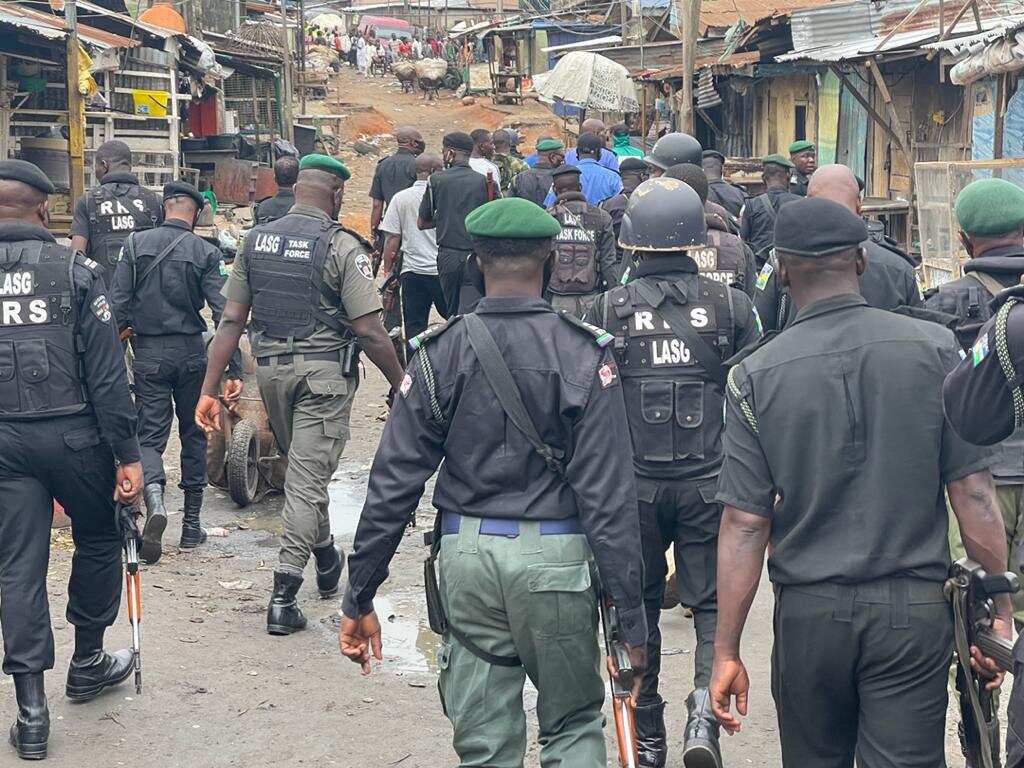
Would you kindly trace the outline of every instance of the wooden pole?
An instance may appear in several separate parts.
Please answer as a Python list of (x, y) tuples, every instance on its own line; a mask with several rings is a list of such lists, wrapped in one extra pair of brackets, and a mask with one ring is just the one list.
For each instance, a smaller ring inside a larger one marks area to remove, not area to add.
[(993, 150), (993, 159), (1001, 159), (1003, 156), (1003, 144), (1005, 128), (1005, 112), (1004, 105), (1007, 81), (1007, 74), (1003, 73), (998, 76), (995, 99)]
[(875, 52), (881, 51), (890, 40), (922, 9), (929, 0), (920, 0), (909, 13), (894, 26), (892, 30), (884, 37), (875, 49)]
[(72, 201), (85, 193), (84, 153), (85, 129), (84, 100), (79, 90), (78, 80), (79, 62), (79, 40), (77, 30), (76, 0), (67, 0), (65, 7), (65, 18), (68, 31), (66, 50), (67, 56), (67, 73), (66, 77), (69, 138), (69, 182)]
[[(957, 25), (969, 9), (973, 8), (973, 2), (970, 0), (964, 3), (951, 22), (940, 35), (936, 42), (941, 42), (948, 38), (953, 32)], [(937, 48), (929, 51), (925, 60), (930, 61), (938, 52)]]
[(682, 44), (682, 101), (681, 105), (679, 130), (691, 134), (695, 134), (696, 126), (694, 108), (694, 90), (693, 85), (698, 34), (701, 0), (678, 0), (681, 4)]
[(283, 62), (281, 96), (281, 103), (280, 107), (283, 127), (283, 138), (290, 142), (294, 142), (294, 124), (292, 103), (294, 91), (294, 64), (291, 53), (291, 42), (286, 13), (283, 0), (281, 0), (281, 28), (283, 51)]
[(307, 113), (306, 106), (306, 58), (305, 35), (305, 0), (298, 0), (298, 23), (299, 37), (300, 65), (299, 80), (300, 102), (300, 112), (303, 116)]
[[(173, 52), (169, 68), (170, 109), (169, 132), (169, 143), (172, 154), (172, 178), (177, 181), (180, 176), (180, 115), (177, 97), (178, 83), (178, 73), (179, 47), (176, 39), (172, 39), (173, 47)], [(108, 72), (108, 80), (113, 76)]]

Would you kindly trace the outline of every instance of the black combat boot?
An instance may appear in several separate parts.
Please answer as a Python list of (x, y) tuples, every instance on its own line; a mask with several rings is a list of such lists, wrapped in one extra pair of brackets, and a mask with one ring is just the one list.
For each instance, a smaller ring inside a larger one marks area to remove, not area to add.
[(275, 571), (274, 576), (274, 588), (269, 603), (267, 615), (267, 630), (270, 635), (287, 635), (303, 630), (307, 623), (305, 618), (296, 603), (296, 594), (303, 581), (302, 577)]
[(44, 686), (44, 674), (40, 673), (13, 674), (18, 709), (18, 716), (10, 731), (10, 742), (20, 758), (28, 760), (41, 760), (46, 758), (50, 724), (48, 708)]
[(195, 491), (185, 490), (184, 495), (184, 507), (181, 536), (179, 544), (180, 548), (187, 549), (194, 548), (206, 542), (207, 535), (200, 525), (200, 514), (203, 498), (203, 491)]
[(719, 724), (712, 711), (708, 688), (700, 688), (692, 691), (687, 700), (689, 716), (684, 735), (684, 746), (683, 761), (685, 768), (723, 768), (719, 744)]
[(316, 563), (316, 577), (318, 590), (322, 599), (328, 599), (336, 595), (345, 560), (344, 554), (340, 547), (336, 546), (332, 535), (330, 543), (313, 549), (313, 553)]
[(154, 564), (158, 562), (162, 554), (162, 546), (161, 539), (167, 523), (167, 514), (164, 502), (164, 489), (161, 483), (150, 483), (145, 486), (143, 492), (146, 509), (146, 519), (143, 531), (143, 541), (139, 554), (142, 560), (148, 564)]
[(88, 629), (76, 627), (75, 651), (69, 667), (66, 686), (66, 697), (73, 702), (84, 702), (92, 699), (107, 688), (115, 686), (129, 677), (133, 671), (133, 655), (131, 650), (121, 650), (111, 654), (102, 649), (104, 629)]
[(638, 765), (642, 768), (665, 768), (667, 757), (667, 738), (664, 717), (665, 701), (660, 701), (653, 704), (641, 706), (637, 705), (634, 710), (636, 729), (636, 736), (638, 755)]

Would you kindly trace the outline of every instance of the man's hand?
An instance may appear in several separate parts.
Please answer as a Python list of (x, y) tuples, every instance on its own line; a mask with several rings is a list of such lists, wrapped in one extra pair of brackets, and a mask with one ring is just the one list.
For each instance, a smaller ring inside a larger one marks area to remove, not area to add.
[(218, 398), (214, 396), (204, 394), (201, 395), (195, 410), (195, 418), (196, 424), (208, 434), (221, 429), (221, 404)]
[[(999, 670), (995, 661), (985, 656), (978, 646), (971, 645), (970, 650), (970, 665), (979, 676), (988, 680), (985, 685), (986, 690), (991, 691), (1000, 687), (1003, 681), (1005, 673)], [(993, 621), (993, 632), (1008, 641), (1012, 641), (1012, 619), (998, 614)]]
[[(647, 651), (646, 646), (631, 646), (627, 644), (625, 646), (629, 657), (634, 676), (633, 685), (630, 692), (630, 696), (635, 706), (636, 700), (639, 693), (644, 671), (647, 665)], [(619, 672), (614, 659), (610, 656), (606, 656), (606, 662), (609, 673), (614, 679), (619, 680)]]
[(339, 629), (339, 646), (342, 654), (346, 656), (351, 661), (360, 665), (364, 676), (371, 674), (371, 666), (370, 662), (371, 654), (378, 661), (382, 660), (381, 626), (374, 611), (362, 615), (356, 620), (343, 615)]
[(135, 502), (142, 488), (143, 480), (143, 471), (141, 462), (137, 461), (132, 463), (118, 464), (116, 471), (116, 482), (113, 497), (116, 502), (131, 504)]
[(738, 658), (727, 659), (716, 656), (711, 681), (709, 687), (712, 710), (721, 725), (728, 733), (733, 734), (741, 730), (741, 720), (731, 712), (731, 701), (734, 696), (738, 715), (746, 716), (748, 703), (749, 679), (743, 662)]
[(239, 401), (241, 397), (244, 385), (242, 379), (227, 377), (223, 384), (222, 395), (226, 404), (230, 407)]

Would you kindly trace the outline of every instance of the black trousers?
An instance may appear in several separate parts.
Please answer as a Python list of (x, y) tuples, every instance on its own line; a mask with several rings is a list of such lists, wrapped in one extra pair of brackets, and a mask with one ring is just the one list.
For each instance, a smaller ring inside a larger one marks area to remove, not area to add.
[(637, 703), (643, 707), (662, 701), (658, 691), (662, 641), (659, 623), (667, 573), (666, 552), (673, 543), (679, 603), (693, 610), (697, 644), (694, 656), (694, 686), (700, 688), (709, 685), (713, 659), (713, 650), (717, 613), (716, 584), (717, 543), (722, 507), (713, 500), (717, 484), (717, 478), (697, 480), (655, 480), (638, 476), (637, 483), (644, 565), (644, 604), (648, 627), (648, 664), (643, 678)]
[(121, 593), (120, 541), (115, 524), (113, 494), (115, 479), (114, 459), (108, 445), (102, 442), (94, 416), (87, 414), (24, 422), (0, 422), (0, 618), (5, 648), (3, 667), (4, 674), (35, 673), (53, 668), (54, 648), (46, 586), (53, 498), (57, 499), (71, 519), (74, 547), (66, 619), (77, 628), (105, 629), (116, 619)]
[(787, 768), (852, 768), (855, 757), (859, 768), (932, 768), (945, 765), (944, 746), (948, 675), (952, 654), (953, 627), (950, 612), (942, 593), (942, 583), (908, 579), (885, 579), (852, 586), (824, 583), (796, 586), (776, 586), (775, 637), (772, 660), (772, 691), (777, 707), (783, 762)]
[(1024, 768), (1024, 643), (1021, 639), (1024, 635), (1019, 634), (1014, 646), (1013, 660), (1013, 682), (1008, 705), (1007, 716), (1006, 743), (1006, 755), (1005, 764), (1006, 768)]
[(169, 438), (173, 414), (177, 415), (181, 449), (181, 489), (201, 492), (207, 484), (206, 463), (206, 435), (195, 423), (194, 416), (206, 368), (206, 351), (200, 334), (189, 335), (140, 336), (133, 339), (134, 358), (135, 398), (138, 415), (138, 435), (141, 449), (145, 483), (167, 483), (162, 458)]
[(449, 315), (459, 313), (460, 293), (467, 259), (470, 252), (460, 250), (456, 250), (444, 247), (439, 247), (438, 258), (438, 275), (443, 295)]
[(410, 340), (427, 329), (431, 306), (436, 307), (438, 311), (446, 320), (449, 316), (448, 305), (438, 276), (421, 274), (410, 272), (403, 272), (400, 278), (403, 316), (404, 320), (406, 339)]

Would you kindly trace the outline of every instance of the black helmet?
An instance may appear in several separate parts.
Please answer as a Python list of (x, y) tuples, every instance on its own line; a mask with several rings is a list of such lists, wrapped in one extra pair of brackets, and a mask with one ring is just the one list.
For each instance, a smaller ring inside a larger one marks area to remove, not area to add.
[(632, 193), (622, 220), (618, 245), (624, 249), (654, 251), (678, 251), (707, 245), (707, 227), (704, 207), (695, 191), (683, 182), (672, 178), (660, 177), (643, 182)]
[(702, 162), (702, 148), (699, 142), (691, 135), (679, 132), (673, 132), (665, 135), (656, 142), (649, 155), (644, 157), (645, 162), (663, 171), (674, 165), (685, 163), (690, 163), (700, 166)]

